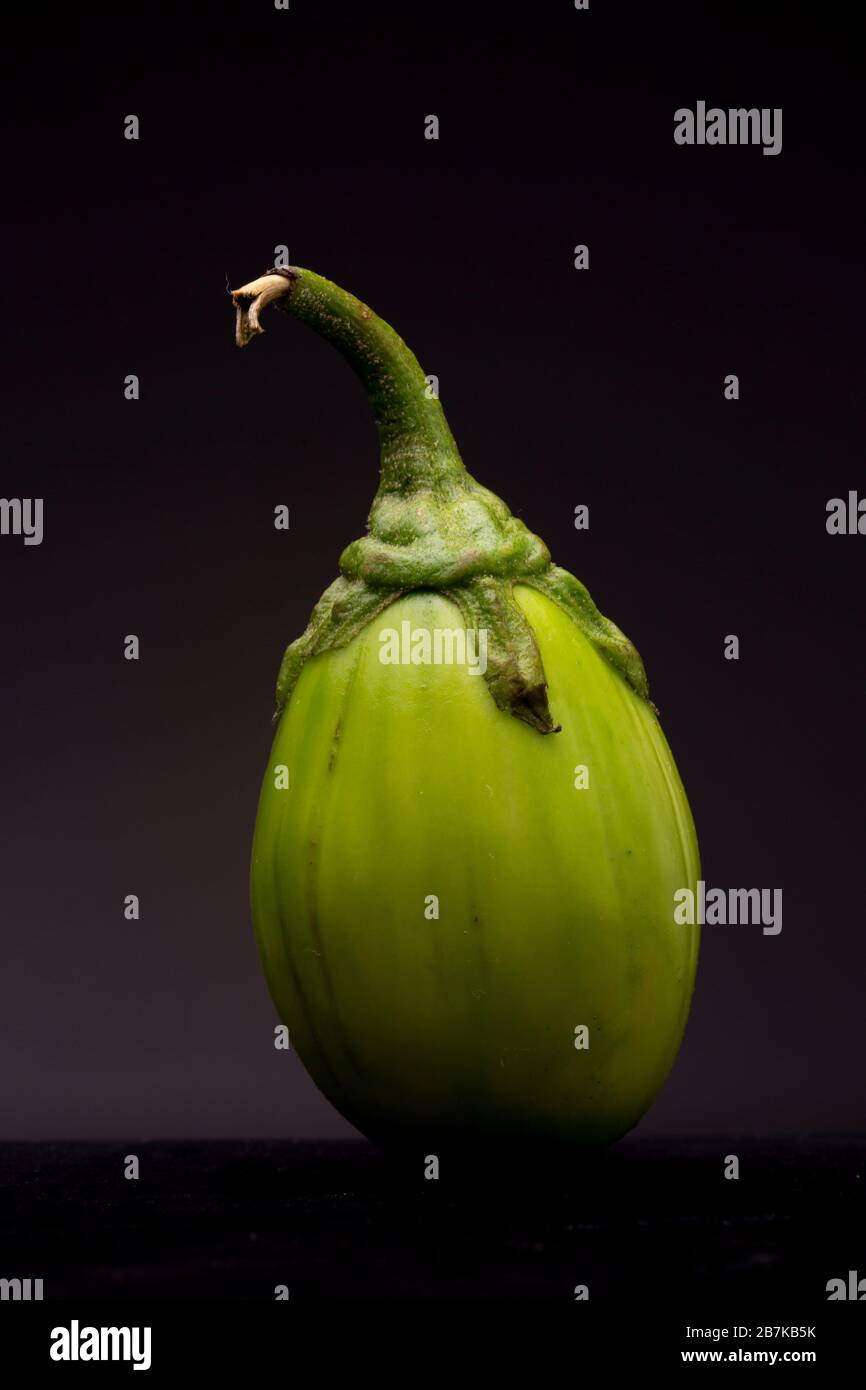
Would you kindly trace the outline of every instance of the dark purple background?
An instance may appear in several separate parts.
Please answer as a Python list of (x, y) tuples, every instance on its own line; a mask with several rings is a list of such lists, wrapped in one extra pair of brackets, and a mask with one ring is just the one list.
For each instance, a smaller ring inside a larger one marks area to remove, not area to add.
[[(709, 884), (784, 889), (784, 929), (775, 939), (752, 927), (707, 927), (684, 1051), (641, 1133), (843, 1131), (863, 1124), (862, 703), (864, 538), (826, 535), (826, 499), (865, 486), (862, 421), (864, 321), (861, 84), (842, 65), (853, 36), (798, 30), (793, 17), (764, 36), (728, 6), (705, 33), (687, 11), (607, 5), (473, 6), (471, 22), (445, 7), (349, 7), (293, 2), (288, 14), (260, 5), (99, 10), (34, 14), (34, 29), (5, 45), (4, 167), (13, 220), (3, 260), (6, 361), (2, 495), (45, 497), (44, 545), (0, 537), (3, 657), (0, 1020), (0, 1132), (4, 1137), (338, 1135), (350, 1132), (290, 1055), (273, 1052), (272, 1016), (246, 906), (249, 845), (280, 657), (363, 524), (376, 479), (375, 435), (361, 390), (333, 352), (301, 327), (273, 315), (265, 338), (238, 354), (226, 290), (270, 266), (275, 245), (360, 295), (397, 328), (433, 374), (468, 468), (509, 502), (638, 645), (693, 807)], [(673, 111), (699, 101), (784, 108), (783, 152), (674, 146)], [(126, 633), (141, 635), (142, 661), (122, 660)], [(590, 244), (590, 273), (571, 268), (575, 243)], [(142, 401), (123, 400), (123, 376), (140, 374)], [(127, 892), (141, 894), (142, 921), (123, 920)], [(741, 661), (722, 660), (725, 634), (740, 634)], [(292, 509), (288, 535), (271, 526), (277, 502)], [(727, 372), (740, 374), (741, 401), (722, 399)], [(128, 112), (143, 122), (138, 144), (122, 139)], [(590, 532), (573, 531), (574, 506), (590, 506)], [(440, 116), (440, 141), (423, 139), (424, 116)]]

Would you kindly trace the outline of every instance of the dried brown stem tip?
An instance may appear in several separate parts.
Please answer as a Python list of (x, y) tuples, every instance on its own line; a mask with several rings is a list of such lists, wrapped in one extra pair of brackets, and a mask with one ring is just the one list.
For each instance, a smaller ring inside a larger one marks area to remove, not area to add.
[(283, 275), (268, 273), (231, 292), (231, 296), (236, 308), (236, 324), (235, 339), (237, 347), (244, 347), (255, 336), (263, 332), (259, 319), (260, 311), (270, 303), (288, 293), (292, 286), (291, 280)]

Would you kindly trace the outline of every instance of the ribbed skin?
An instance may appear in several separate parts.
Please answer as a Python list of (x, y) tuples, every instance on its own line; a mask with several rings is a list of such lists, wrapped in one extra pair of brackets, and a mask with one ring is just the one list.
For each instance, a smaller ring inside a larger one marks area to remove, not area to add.
[[(497, 709), (482, 678), (457, 665), (385, 665), (380, 660), (382, 628), (459, 628), (459, 610), (435, 592), (419, 592), (393, 604), (346, 648), (315, 657), (306, 664), (278, 728), (258, 810), (251, 877), (253, 918), (268, 985), (293, 1045), (320, 1088), (351, 1122), (376, 1139), (479, 1139), (596, 1144), (621, 1136), (640, 1118), (664, 1081), (678, 1051), (692, 995), (699, 928), (674, 924), (674, 892), (697, 884), (699, 861), (693, 821), (676, 767), (655, 715), (553, 602), (524, 585), (514, 592), (538, 640), (559, 733), (545, 736)], [(289, 790), (275, 790), (273, 768), (282, 763), (289, 768)], [(576, 1026), (589, 1026), (589, 1050), (574, 1048)], [(589, 790), (574, 789), (576, 766), (589, 768)], [(424, 916), (429, 895), (438, 897), (439, 919)]]

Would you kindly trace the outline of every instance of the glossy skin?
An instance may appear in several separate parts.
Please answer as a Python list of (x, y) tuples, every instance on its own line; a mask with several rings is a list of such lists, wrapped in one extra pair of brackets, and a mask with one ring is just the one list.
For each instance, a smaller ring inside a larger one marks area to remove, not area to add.
[[(698, 847), (685, 793), (655, 713), (549, 598), (524, 585), (514, 594), (537, 639), (559, 733), (544, 735), (496, 707), (481, 678), (456, 665), (385, 665), (379, 661), (381, 629), (458, 627), (458, 609), (439, 593), (417, 592), (395, 602), (345, 647), (312, 658), (304, 667), (278, 728), (260, 800), (252, 864), (252, 913), (269, 989), (294, 1047), (321, 1090), (350, 1121), (375, 1140), (597, 1145), (618, 1138), (638, 1121), (664, 1082), (679, 1048), (692, 995), (699, 928), (674, 924), (674, 892), (699, 879)], [(273, 769), (279, 763), (289, 767), (290, 789), (275, 790)], [(589, 789), (575, 790), (575, 767), (589, 768)], [(589, 1049), (575, 1048), (575, 1028), (589, 1027)], [(438, 920), (424, 916), (429, 895), (438, 896)]]

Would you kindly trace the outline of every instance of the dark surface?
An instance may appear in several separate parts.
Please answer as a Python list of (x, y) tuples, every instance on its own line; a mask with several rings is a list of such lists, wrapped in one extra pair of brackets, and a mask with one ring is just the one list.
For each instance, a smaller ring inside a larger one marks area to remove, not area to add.
[[(713, 1308), (827, 1312), (827, 1279), (866, 1272), (863, 1209), (866, 1138), (797, 1138), (784, 1142), (722, 1138), (676, 1141), (631, 1141), (564, 1171), (515, 1167), (503, 1152), (473, 1173), (460, 1173), (445, 1159), (438, 1182), (423, 1178), (423, 1155), (410, 1165), (393, 1164), (365, 1144), (268, 1142), (7, 1143), (0, 1151), (3, 1277), (43, 1277), (45, 1299), (191, 1300), (273, 1300), (275, 1284), (288, 1284), (291, 1300), (493, 1300), (503, 1298), (572, 1302), (575, 1284), (586, 1283), (598, 1308), (659, 1300), (672, 1310), (704, 1304)], [(141, 1176), (136, 1182), (122, 1177), (125, 1154), (139, 1155)], [(740, 1180), (724, 1180), (724, 1159), (729, 1153), (740, 1156)]]

